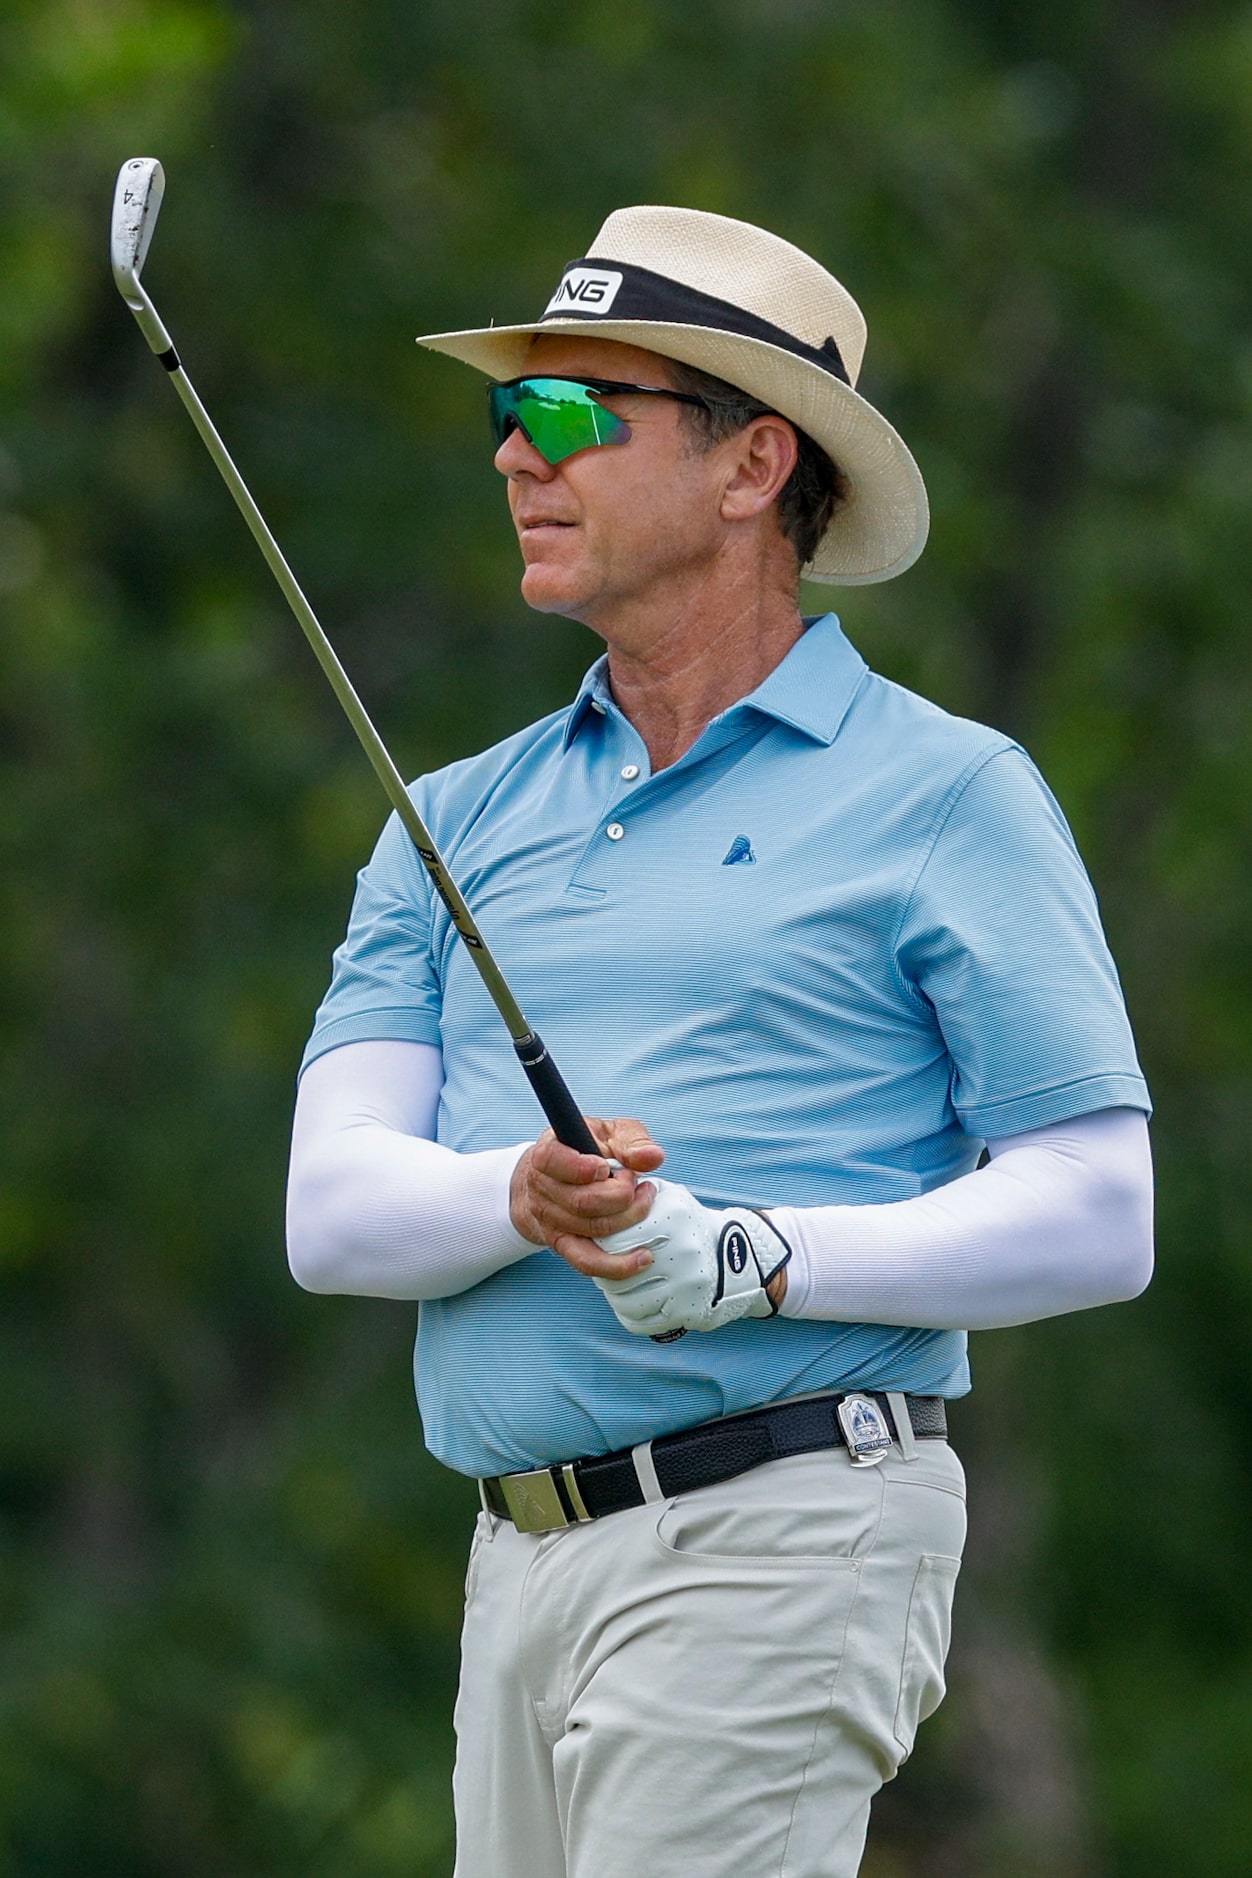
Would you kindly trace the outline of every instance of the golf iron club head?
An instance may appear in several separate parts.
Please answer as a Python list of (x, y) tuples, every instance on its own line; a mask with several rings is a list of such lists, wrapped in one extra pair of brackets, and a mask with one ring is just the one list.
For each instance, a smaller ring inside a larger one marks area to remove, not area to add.
[(114, 197), (111, 228), (111, 259), (113, 276), (121, 296), (135, 316), (151, 349), (159, 355), (171, 350), (171, 341), (139, 280), (153, 234), (165, 186), (164, 171), (159, 159), (139, 156), (123, 164), (118, 175)]

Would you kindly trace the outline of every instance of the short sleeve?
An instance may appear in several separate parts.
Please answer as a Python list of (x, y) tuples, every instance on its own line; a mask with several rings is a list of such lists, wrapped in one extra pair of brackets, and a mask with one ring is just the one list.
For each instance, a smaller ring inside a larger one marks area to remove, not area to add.
[(908, 995), (926, 1000), (935, 1013), (951, 1059), (951, 1101), (964, 1129), (972, 1136), (1002, 1137), (1112, 1106), (1151, 1110), (1115, 968), (1104, 937), (1094, 892), (1058, 804), (1025, 754), (1011, 745), (985, 759), (955, 792), (920, 862), (894, 948), (898, 971)]
[(407, 833), (394, 814), (385, 826), (370, 862), (359, 874), (346, 938), (334, 954), (332, 982), (317, 1012), (300, 1070), (326, 1051), (354, 1041), (401, 1040), (441, 1045), (441, 990), (432, 953), (431, 888)]

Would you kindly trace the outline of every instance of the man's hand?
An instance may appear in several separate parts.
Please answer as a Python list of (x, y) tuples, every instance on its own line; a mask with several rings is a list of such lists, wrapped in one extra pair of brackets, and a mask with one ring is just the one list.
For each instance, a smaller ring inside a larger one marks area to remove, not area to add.
[[(596, 1236), (633, 1228), (647, 1216), (654, 1188), (636, 1177), (656, 1171), (665, 1157), (642, 1122), (630, 1118), (604, 1119), (588, 1117), (588, 1127), (604, 1151), (604, 1158), (581, 1153), (558, 1142), (549, 1130), (519, 1158), (511, 1180), (510, 1211), (515, 1230), (536, 1245), (547, 1245), (579, 1271), (591, 1277), (629, 1277), (651, 1264), (651, 1253), (644, 1248), (625, 1256), (602, 1250)], [(608, 1162), (621, 1163), (616, 1171)]]
[[(617, 1276), (593, 1275), (621, 1323), (633, 1334), (653, 1337), (680, 1329), (710, 1331), (746, 1316), (765, 1317), (775, 1315), (785, 1288), (785, 1266), (791, 1255), (789, 1246), (765, 1216), (747, 1207), (721, 1211), (704, 1207), (685, 1187), (673, 1182), (655, 1181), (656, 1197), (642, 1227), (630, 1226), (601, 1238), (601, 1245), (618, 1259)], [(642, 1269), (629, 1264), (641, 1244), (651, 1253), (651, 1265)]]

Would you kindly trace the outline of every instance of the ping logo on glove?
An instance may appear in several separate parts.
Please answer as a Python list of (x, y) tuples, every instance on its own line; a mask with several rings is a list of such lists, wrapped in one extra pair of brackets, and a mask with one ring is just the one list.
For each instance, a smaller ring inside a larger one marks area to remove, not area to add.
[(770, 1318), (778, 1313), (767, 1287), (792, 1255), (786, 1241), (767, 1216), (751, 1208), (721, 1210), (704, 1206), (683, 1185), (653, 1177), (654, 1195), (645, 1227), (634, 1226), (602, 1237), (599, 1242), (609, 1252), (633, 1250), (645, 1232), (654, 1263), (624, 1279), (596, 1276), (594, 1282), (605, 1295), (620, 1323), (633, 1334), (666, 1341), (686, 1330), (709, 1331), (750, 1318)]
[(750, 1246), (748, 1238), (742, 1226), (732, 1223), (723, 1230), (719, 1244), (719, 1254), (734, 1275), (739, 1275), (745, 1270), (750, 1254)]
[(752, 1252), (751, 1240), (745, 1227), (733, 1218), (722, 1228), (718, 1237), (716, 1251), (716, 1278), (711, 1301), (713, 1307), (720, 1305), (728, 1294), (728, 1273), (731, 1279), (739, 1279), (748, 1267)]

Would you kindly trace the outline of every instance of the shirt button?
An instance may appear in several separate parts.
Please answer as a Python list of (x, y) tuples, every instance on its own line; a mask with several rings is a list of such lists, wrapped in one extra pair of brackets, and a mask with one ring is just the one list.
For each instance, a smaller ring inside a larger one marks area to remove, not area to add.
[(612, 841), (619, 841), (623, 838), (625, 831), (622, 824), (615, 822), (608, 825), (606, 829), (606, 836)]
[(640, 766), (634, 763), (629, 763), (624, 766), (620, 772), (622, 779), (629, 781), (635, 780), (640, 775)]

